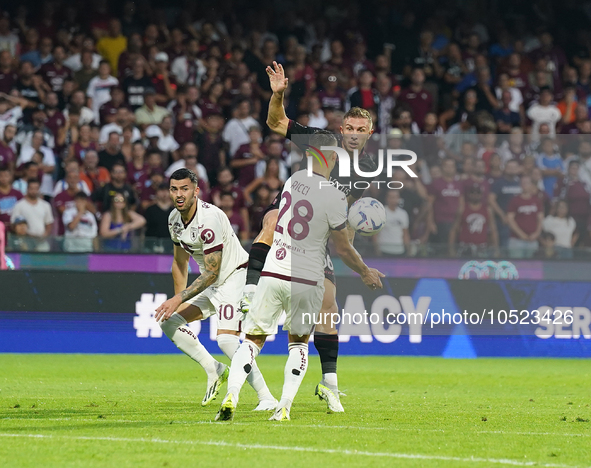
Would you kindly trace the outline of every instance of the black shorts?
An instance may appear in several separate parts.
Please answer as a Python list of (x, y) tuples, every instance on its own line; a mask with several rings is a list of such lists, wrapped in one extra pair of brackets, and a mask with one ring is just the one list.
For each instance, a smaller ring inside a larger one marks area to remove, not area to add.
[(332, 261), (330, 257), (330, 253), (327, 246), (326, 253), (325, 263), (324, 274), (325, 278), (332, 282), (335, 286), (336, 288), (336, 278)]

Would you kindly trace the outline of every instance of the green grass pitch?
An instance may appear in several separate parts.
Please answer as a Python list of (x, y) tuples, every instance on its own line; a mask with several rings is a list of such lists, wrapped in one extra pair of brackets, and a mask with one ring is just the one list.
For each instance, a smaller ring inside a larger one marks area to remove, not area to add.
[[(361, 357), (342, 357), (339, 362), (340, 387), (349, 395), (342, 398), (346, 414), (326, 414), (326, 405), (312, 395), (320, 374), (318, 359), (313, 356), (304, 382), (293, 406), (291, 422), (268, 422), (269, 414), (252, 412), (257, 400), (253, 390), (245, 386), (234, 422), (213, 423), (222, 395), (208, 408), (199, 406), (205, 390), (204, 372), (184, 355), (5, 355), (0, 355), (0, 467), (219, 467), (281, 467), (285, 466), (356, 467), (394, 466), (431, 467), (543, 466), (562, 467), (591, 466), (591, 365), (586, 360), (506, 359), (448, 360), (439, 358)], [(274, 395), (280, 397), (286, 356), (261, 356), (259, 364)]]

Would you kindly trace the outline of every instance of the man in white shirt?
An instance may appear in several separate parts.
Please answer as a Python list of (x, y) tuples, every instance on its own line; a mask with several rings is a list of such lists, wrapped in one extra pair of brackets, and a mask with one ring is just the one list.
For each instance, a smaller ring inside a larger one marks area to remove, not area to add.
[(80, 192), (75, 195), (75, 207), (67, 208), (63, 213), (62, 218), (65, 229), (64, 250), (67, 252), (93, 252), (93, 243), (98, 233), (97, 223), (95, 217), (87, 208), (88, 195), (83, 192)]
[(549, 136), (555, 137), (556, 133), (556, 124), (561, 120), (562, 116), (560, 111), (553, 103), (553, 94), (549, 87), (542, 87), (540, 90), (539, 101), (531, 105), (528, 110), (527, 113), (528, 118), (532, 121), (531, 134), (532, 141), (536, 142), (539, 141), (540, 135), (540, 126), (543, 124), (547, 124), (549, 128)]
[(102, 105), (111, 100), (111, 88), (119, 85), (119, 81), (115, 77), (111, 76), (111, 70), (109, 62), (105, 60), (100, 62), (98, 70), (98, 75), (91, 79), (88, 85), (87, 91), (88, 105), (92, 110), (94, 114), (95, 123), (100, 124), (100, 117), (99, 110)]
[(229, 144), (230, 155), (233, 156), (237, 149), (242, 145), (250, 142), (250, 139), (248, 129), (259, 124), (257, 122), (250, 114), (250, 103), (246, 98), (238, 102), (234, 111), (234, 118), (230, 119), (224, 128), (222, 135), (223, 140)]
[(32, 179), (28, 181), (27, 192), (24, 198), (20, 200), (15, 204), (11, 217), (11, 222), (14, 223), (18, 217), (26, 220), (28, 228), (27, 235), (37, 239), (36, 251), (49, 251), (50, 247), (46, 239), (50, 234), (52, 230), (54, 220), (51, 205), (40, 197), (40, 182), (36, 179)]
[[(115, 132), (121, 135), (121, 143), (123, 143), (123, 127), (133, 122), (133, 114), (125, 107), (120, 107), (117, 111), (115, 121), (103, 126), (100, 131), (99, 138), (99, 143), (102, 145), (106, 144), (109, 138), (109, 133)], [(141, 132), (134, 126), (132, 133), (132, 142), (136, 141), (141, 139)]]
[(171, 72), (175, 77), (179, 84), (194, 85), (200, 86), (203, 78), (206, 72), (206, 68), (202, 61), (197, 58), (199, 51), (199, 42), (195, 39), (190, 39), (187, 44), (185, 55), (177, 58), (171, 63)]
[(18, 167), (30, 161), (34, 160), (36, 152), (43, 155), (40, 161), (36, 161), (42, 166), (43, 172), (43, 177), (41, 183), (41, 193), (44, 195), (51, 196), (54, 188), (53, 177), (52, 175), (56, 164), (55, 156), (53, 150), (43, 145), (43, 140), (44, 136), (42, 131), (38, 130), (33, 133), (31, 140), (31, 145), (23, 146), (19, 155), (16, 166)]
[(373, 237), (381, 254), (390, 255), (401, 255), (405, 253), (405, 249), (410, 245), (409, 226), (409, 217), (407, 212), (399, 206), (400, 198), (400, 194), (399, 190), (388, 190), (386, 197), (386, 222), (383, 228), (377, 235)]

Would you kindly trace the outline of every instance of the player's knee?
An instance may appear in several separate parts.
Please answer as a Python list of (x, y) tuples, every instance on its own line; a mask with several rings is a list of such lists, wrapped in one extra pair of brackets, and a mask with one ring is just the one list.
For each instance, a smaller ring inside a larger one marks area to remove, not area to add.
[(240, 345), (240, 341), (239, 336), (232, 334), (227, 334), (218, 334), (216, 338), (219, 347), (226, 356), (231, 360)]
[(162, 330), (167, 337), (171, 339), (178, 328), (186, 324), (186, 320), (180, 315), (178, 313), (174, 313), (170, 318), (164, 321), (160, 321), (159, 324)]

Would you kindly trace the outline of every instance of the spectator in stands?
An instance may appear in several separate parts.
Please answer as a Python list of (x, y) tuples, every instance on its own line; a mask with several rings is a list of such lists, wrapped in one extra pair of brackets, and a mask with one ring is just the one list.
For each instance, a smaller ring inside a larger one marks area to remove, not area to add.
[(228, 143), (230, 157), (233, 157), (236, 151), (241, 145), (249, 142), (250, 140), (248, 133), (248, 129), (258, 124), (256, 120), (250, 115), (250, 110), (251, 110), (249, 101), (245, 99), (241, 99), (236, 103), (233, 114), (233, 118), (228, 121), (222, 133), (223, 140)]
[(111, 67), (107, 60), (102, 60), (98, 68), (98, 74), (89, 80), (87, 89), (85, 88), (81, 88), (82, 90), (86, 89), (86, 94), (88, 97), (88, 106), (93, 111), (95, 124), (100, 124), (100, 108), (111, 100), (111, 89), (119, 85), (118, 79), (111, 75)]
[(569, 212), (576, 224), (577, 245), (587, 245), (589, 239), (588, 224), (591, 213), (590, 195), (589, 188), (579, 179), (579, 170), (580, 164), (578, 160), (570, 160), (567, 173), (564, 178), (559, 178), (554, 194), (555, 199), (556, 198), (565, 200), (569, 208)]
[[(268, 188), (273, 196), (281, 192), (285, 179), (281, 177), (280, 164), (280, 159), (272, 157), (266, 160), (264, 173), (249, 184), (244, 190), (244, 194), (247, 204), (252, 204), (252, 198), (251, 194), (257, 190), (259, 186), (264, 185)], [(276, 146), (278, 143), (274, 143)]]
[(111, 210), (111, 203), (115, 195), (119, 194), (123, 195), (127, 208), (134, 210), (137, 203), (137, 198), (133, 187), (126, 183), (127, 178), (127, 174), (124, 163), (118, 161), (113, 164), (110, 173), (111, 180), (93, 193), (93, 201), (97, 203), (100, 211), (105, 212)]
[[(360, 71), (358, 77), (358, 86), (350, 91), (346, 107), (347, 110), (353, 107), (360, 107), (366, 109), (378, 109), (379, 101), (378, 91), (372, 87), (374, 80), (374, 74), (369, 70), (365, 69)], [(403, 99), (401, 93), (401, 102), (407, 102)]]
[(21, 192), (13, 188), (12, 185), (13, 180), (12, 171), (7, 167), (0, 167), (0, 222), (4, 223), (7, 230), (10, 226), (11, 219), (11, 215), (16, 204), (23, 196)]
[(442, 177), (433, 180), (428, 187), (430, 209), (429, 224), (429, 229), (431, 233), (433, 242), (447, 245), (449, 242), (449, 235), (457, 213), (460, 207), (462, 189), (462, 185), (456, 173), (456, 165), (454, 160), (450, 158), (445, 158), (441, 165)]
[(534, 258), (539, 259), (554, 259), (558, 257), (558, 254), (556, 250), (556, 240), (555, 235), (549, 232), (542, 232), (539, 239), (540, 243), (540, 247), (534, 254)]
[(264, 160), (266, 157), (261, 148), (262, 138), (262, 133), (259, 125), (249, 128), (249, 135), (250, 141), (240, 146), (233, 157), (230, 161), (230, 166), (234, 171), (237, 176), (238, 185), (242, 188), (246, 188), (249, 184), (255, 180), (255, 167), (258, 162)]
[[(19, 169), (23, 176), (13, 182), (13, 188), (20, 192), (24, 196), (27, 192), (27, 181), (30, 179), (36, 179), (42, 177), (43, 173), (38, 162), (36, 162), (34, 157), (34, 159), (22, 165)], [(42, 160), (42, 155), (38, 155), (37, 158)]]
[(249, 232), (239, 211), (234, 209), (235, 202), (234, 198), (230, 192), (222, 192), (219, 197), (220, 201), (220, 209), (226, 214), (237, 237), (244, 243), (249, 239)]
[(562, 117), (560, 111), (553, 103), (553, 94), (550, 88), (546, 86), (540, 89), (539, 101), (531, 105), (526, 113), (532, 123), (531, 127), (532, 141), (539, 141), (540, 127), (543, 124), (547, 124), (549, 128), (549, 135), (553, 138), (556, 134), (556, 126), (560, 121)]
[(248, 227), (248, 214), (244, 192), (234, 181), (232, 172), (228, 167), (224, 167), (219, 170), (217, 178), (218, 182), (218, 185), (212, 188), (210, 196), (212, 203), (219, 207), (221, 203), (221, 199), (220, 198), (222, 193), (231, 193), (235, 201), (234, 208), (236, 210), (240, 213), (244, 221), (244, 225)]
[[(101, 144), (106, 144), (109, 138), (110, 133), (117, 132), (120, 136), (120, 143), (123, 139), (123, 129), (133, 124), (134, 118), (134, 114), (130, 112), (128, 108), (124, 106), (117, 109), (114, 121), (109, 124), (103, 126), (100, 131), (99, 142)], [(139, 130), (132, 126), (132, 131), (131, 142), (136, 141), (141, 139), (141, 134)]]
[(143, 227), (146, 223), (145, 218), (132, 210), (126, 201), (126, 197), (120, 193), (116, 193), (109, 198), (109, 208), (102, 216), (100, 227), (100, 235), (103, 239), (103, 249), (109, 251), (129, 251), (132, 247), (132, 236), (133, 232)]
[(12, 125), (7, 125), (2, 131), (3, 135), (3, 139), (0, 139), (0, 168), (5, 168), (9, 169), (14, 170), (16, 161), (16, 157), (13, 150), (6, 140), (7, 132), (9, 136), (15, 132), (16, 128)]
[(507, 209), (507, 222), (511, 230), (511, 236), (508, 243), (511, 255), (517, 258), (526, 258), (532, 256), (538, 246), (538, 239), (542, 230), (542, 225), (544, 218), (544, 211), (542, 203), (539, 198), (535, 196), (536, 188), (533, 183), (531, 177), (523, 175), (521, 179), (521, 193), (512, 198)]
[[(157, 252), (164, 252), (164, 245), (169, 244), (170, 235), (168, 227), (168, 218), (173, 208), (172, 203), (170, 198), (169, 187), (167, 183), (162, 183), (156, 191), (155, 203), (148, 207), (144, 214), (146, 221), (146, 247), (150, 250)], [(173, 250), (170, 246), (168, 250)]]
[(146, 149), (141, 141), (137, 141), (132, 144), (131, 159), (127, 164), (127, 171), (128, 183), (133, 186), (137, 193), (139, 193), (139, 189), (143, 177), (147, 175), (146, 153)]
[(18, 76), (13, 68), (13, 58), (11, 54), (8, 50), (4, 50), (0, 52), (0, 93), (9, 93), (15, 86), (17, 82)]
[(200, 94), (199, 88), (195, 86), (179, 87), (177, 94), (177, 99), (171, 102), (168, 107), (175, 120), (174, 133), (175, 140), (181, 145), (188, 141), (192, 141), (194, 131), (198, 129), (198, 121), (203, 117), (207, 117), (199, 106)]
[(147, 74), (146, 70), (147, 64), (145, 60), (142, 56), (137, 56), (133, 62), (132, 70), (132, 74), (124, 79), (121, 86), (126, 96), (126, 102), (128, 107), (134, 112), (144, 105), (144, 96), (149, 88), (153, 90), (153, 84), (151, 79)]
[(137, 125), (143, 130), (150, 125), (159, 125), (165, 116), (169, 115), (169, 111), (167, 109), (156, 104), (156, 93), (154, 88), (146, 88), (143, 99), (145, 104), (135, 110), (135, 120)]
[(120, 150), (120, 135), (117, 131), (113, 131), (108, 135), (108, 140), (103, 150), (99, 152), (99, 166), (103, 167), (110, 171), (115, 163), (125, 164), (125, 159), (123, 155)]
[(591, 125), (589, 119), (589, 113), (587, 105), (585, 102), (578, 102), (575, 108), (574, 113), (574, 120), (570, 123), (562, 126), (560, 133), (565, 134), (572, 134), (591, 133)]
[(194, 159), (196, 164), (197, 171), (195, 171), (199, 179), (209, 183), (207, 171), (203, 165), (197, 162), (199, 152), (197, 147), (193, 142), (188, 142), (183, 145), (180, 150), (181, 158), (168, 167), (165, 172), (165, 176), (168, 178), (178, 169), (185, 167), (189, 168), (187, 161), (190, 159)]
[(95, 115), (93, 111), (88, 107), (86, 105), (87, 98), (85, 92), (81, 90), (77, 90), (72, 93), (69, 103), (67, 107), (64, 111), (64, 115), (68, 118), (70, 114), (70, 112), (74, 113), (75, 112), (80, 114), (79, 125), (92, 124), (95, 120)]
[(27, 181), (27, 192), (25, 196), (15, 204), (11, 216), (11, 221), (13, 224), (20, 218), (24, 219), (27, 225), (27, 235), (35, 240), (35, 250), (41, 252), (49, 251), (50, 247), (48, 239), (52, 231), (54, 219), (51, 207), (51, 205), (40, 197), (40, 190), (41, 184), (38, 179), (31, 179)]
[(98, 233), (97, 223), (94, 214), (87, 209), (87, 205), (89, 198), (87, 194), (83, 192), (77, 192), (74, 197), (74, 205), (69, 207), (63, 212), (62, 221), (65, 228), (64, 250), (67, 252), (92, 252), (94, 249), (94, 242)]
[(377, 236), (373, 236), (374, 245), (376, 248), (376, 253), (382, 256), (396, 257), (402, 255), (409, 250), (410, 245), (409, 222), (409, 215), (404, 209), (400, 207), (401, 200), (399, 190), (386, 190), (385, 208), (386, 210), (386, 221), (384, 226)]
[(125, 95), (123, 91), (120, 87), (110, 87), (110, 100), (101, 105), (99, 109), (99, 125), (104, 126), (112, 123), (116, 121), (118, 109), (125, 106)]
[(157, 190), (164, 182), (164, 177), (162, 169), (151, 169), (148, 174), (148, 178), (143, 183), (139, 192), (140, 204), (141, 212), (145, 212), (146, 209), (156, 203)]
[(556, 206), (556, 214), (547, 216), (543, 221), (542, 226), (543, 230), (554, 235), (555, 239), (555, 248), (561, 258), (572, 258), (572, 247), (574, 247), (578, 239), (578, 234), (576, 228), (576, 222), (573, 217), (569, 215), (569, 208), (568, 203), (564, 200), (559, 200)]
[[(457, 252), (458, 256), (486, 256), (490, 255), (489, 247), (498, 247), (499, 243), (494, 214), (483, 193), (481, 183), (474, 182), (466, 187), (465, 196), (466, 200), (465, 207), (458, 212), (456, 220), (450, 234), (450, 255), (455, 256)], [(456, 242), (459, 242), (456, 252)]]
[(44, 146), (51, 149), (55, 148), (55, 140), (52, 130), (46, 126), (47, 116), (44, 110), (40, 108), (36, 108), (32, 114), (32, 122), (21, 127), (15, 137), (15, 142), (23, 147), (29, 146), (33, 146), (33, 135), (37, 132), (41, 132), (42, 141), (38, 146)]
[(411, 79), (411, 85), (401, 91), (398, 100), (399, 104), (403, 103), (408, 105), (412, 111), (412, 114), (415, 122), (417, 122), (422, 127), (426, 114), (434, 109), (434, 103), (431, 94), (424, 88), (425, 76), (424, 69), (417, 67), (412, 70)]
[(553, 139), (548, 137), (542, 139), (538, 152), (536, 156), (537, 160), (537, 166), (542, 170), (544, 190), (549, 196), (553, 195), (558, 178), (563, 177), (565, 172), (565, 166), (561, 155), (557, 152), (557, 148)]
[(86, 152), (83, 162), (82, 170), (80, 176), (82, 181), (85, 181), (91, 192), (91, 194), (98, 190), (110, 181), (110, 172), (104, 167), (98, 166), (99, 160), (98, 154), (95, 149), (91, 149)]
[(43, 144), (43, 132), (38, 130), (33, 133), (30, 146), (23, 146), (18, 160), (17, 161), (17, 167), (34, 159), (36, 154), (39, 158), (38, 163), (40, 164), (43, 172), (41, 182), (41, 191), (42, 195), (49, 197), (52, 195), (54, 183), (52, 175), (54, 171), (56, 163), (54, 152)]
[(185, 55), (179, 57), (174, 60), (171, 65), (171, 71), (179, 83), (185, 85), (200, 85), (206, 72), (205, 64), (198, 58), (199, 50), (199, 42), (195, 39), (190, 39), (187, 43), (185, 50)]
[(119, 57), (123, 51), (127, 48), (127, 38), (121, 34), (121, 22), (117, 19), (111, 19), (109, 22), (109, 28), (108, 35), (101, 38), (97, 44), (97, 50), (100, 55), (109, 61), (114, 74), (117, 75)]
[(152, 77), (153, 86), (156, 92), (156, 102), (160, 105), (165, 105), (176, 97), (176, 91), (177, 87), (175, 78), (171, 76), (168, 70), (169, 58), (166, 52), (159, 52), (155, 55), (154, 59), (156, 67), (153, 78)]
[(52, 61), (41, 66), (38, 72), (45, 82), (45, 87), (47, 92), (52, 91), (56, 93), (61, 93), (63, 89), (64, 81), (73, 78), (73, 72), (68, 68), (62, 64), (66, 57), (64, 47), (57, 45), (53, 51), (53, 59)]
[(493, 112), (493, 117), (497, 126), (498, 132), (504, 134), (510, 134), (513, 128), (521, 126), (521, 118), (519, 113), (512, 110), (510, 106), (512, 99), (511, 92), (508, 90), (503, 90), (500, 97), (501, 107)]
[(490, 204), (497, 217), (495, 221), (498, 228), (500, 246), (505, 247), (509, 239), (510, 231), (508, 221), (507, 212), (510, 201), (516, 196), (521, 193), (521, 183), (518, 175), (520, 168), (517, 160), (510, 160), (505, 165), (503, 173), (503, 177), (492, 184), (489, 199)]

